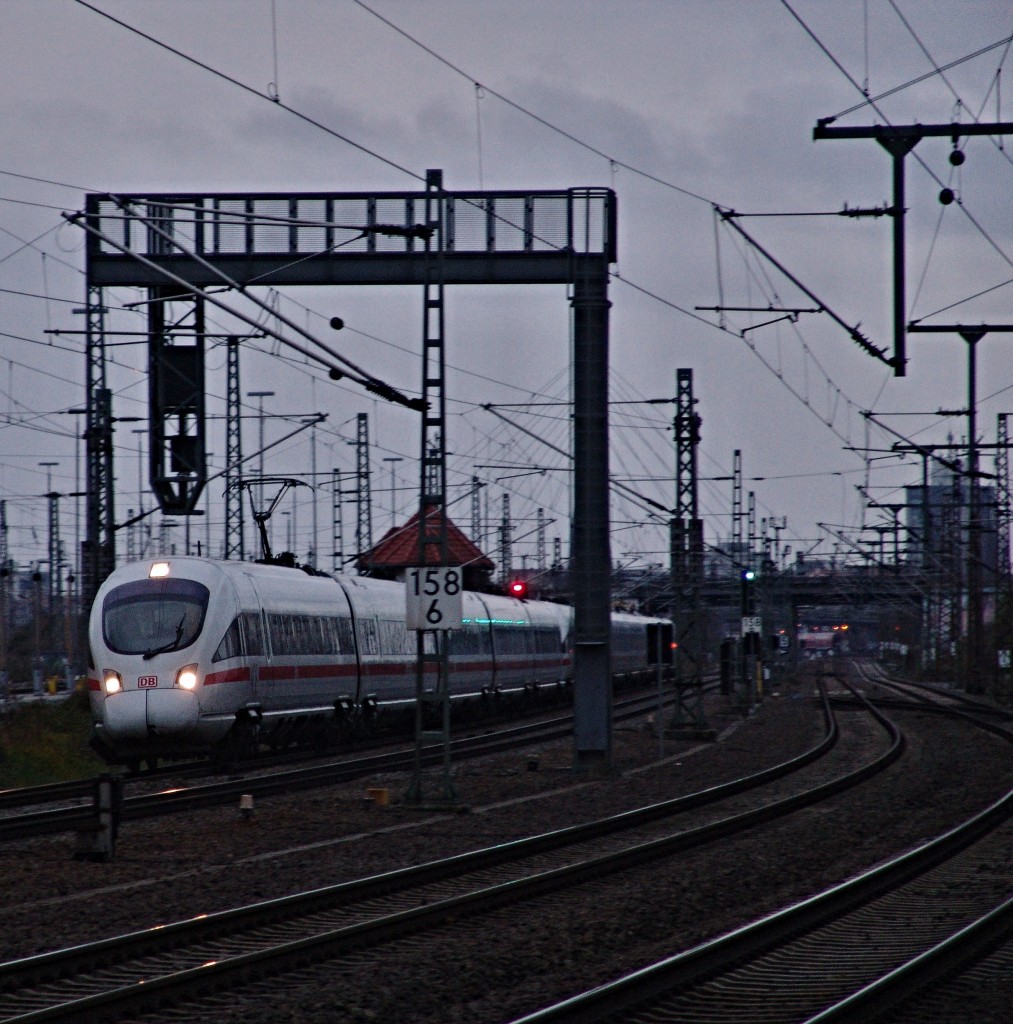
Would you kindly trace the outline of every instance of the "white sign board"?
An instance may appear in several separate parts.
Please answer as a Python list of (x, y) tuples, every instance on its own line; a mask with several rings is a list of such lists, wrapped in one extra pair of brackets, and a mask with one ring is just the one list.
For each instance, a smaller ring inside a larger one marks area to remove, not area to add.
[(749, 633), (762, 633), (762, 617), (758, 616), (743, 616), (741, 622), (741, 632), (743, 636)]
[(444, 630), (459, 629), (462, 624), (462, 569), (454, 567), (420, 567), (407, 569), (405, 578), (406, 590), (406, 625), (408, 629), (423, 630)]

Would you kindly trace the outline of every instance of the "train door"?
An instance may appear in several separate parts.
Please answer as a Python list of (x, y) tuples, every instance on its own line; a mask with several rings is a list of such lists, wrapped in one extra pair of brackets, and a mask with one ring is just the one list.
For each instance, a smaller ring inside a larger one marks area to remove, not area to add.
[(246, 652), (250, 674), (251, 702), (265, 710), (269, 709), (277, 703), (277, 681), (272, 678), (270, 644), (263, 599), (254, 577), (250, 574), (246, 574), (253, 598), (253, 608), (244, 603), (245, 610), (242, 615)]

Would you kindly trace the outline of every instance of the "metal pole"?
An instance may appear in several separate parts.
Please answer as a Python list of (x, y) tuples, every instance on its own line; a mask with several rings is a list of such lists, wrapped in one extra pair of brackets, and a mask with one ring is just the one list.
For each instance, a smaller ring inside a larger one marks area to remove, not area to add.
[(395, 464), (403, 460), (403, 457), (385, 457), (381, 460), (390, 464), (390, 481), (391, 503), (391, 525), (394, 529), (397, 525), (396, 504), (395, 471)]
[(264, 475), (264, 449), (265, 445), (264, 424), (264, 398), (274, 396), (276, 392), (269, 390), (247, 392), (248, 397), (256, 397), (259, 402), (259, 451), (258, 474), (261, 478), (258, 493), (258, 511), (262, 510), (264, 499), (264, 487), (262, 479)]
[[(137, 511), (141, 517), (145, 512), (143, 500), (143, 444), (140, 435), (146, 434), (146, 428), (131, 429), (132, 434), (138, 435), (138, 500)], [(143, 519), (133, 526), (131, 530), (137, 529), (137, 538), (143, 537)], [(136, 550), (137, 557), (143, 558), (145, 553), (144, 545), (137, 543)]]
[(984, 332), (965, 331), (961, 333), (968, 346), (968, 536), (967, 561), (968, 593), (968, 692), (978, 694), (984, 691), (982, 675), (982, 650), (984, 634), (982, 615), (982, 585), (979, 501), (976, 399), (976, 347)]
[(607, 384), (608, 380), (609, 302), (607, 295), (607, 265), (585, 259), (576, 272), (573, 293), (573, 382), (574, 490), (571, 550), (574, 605), (574, 712), (575, 767), (579, 770), (612, 769), (612, 682), (610, 662), (610, 632), (611, 560), (609, 531), (608, 432)]
[(317, 469), (316, 446), (316, 423), (311, 428), (311, 468), (313, 503), (312, 508), (312, 539), (311, 552), (309, 561), (312, 568), (316, 568), (318, 560), (318, 519), (317, 496)]
[(37, 464), (45, 468), (47, 483), (46, 492), (49, 528), (48, 535), (48, 556), (47, 615), (52, 616), (54, 609), (54, 597), (56, 589), (55, 585), (60, 571), (58, 549), (58, 521), (54, 511), (56, 504), (56, 498), (52, 489), (51, 474), (52, 467), (59, 466), (59, 461), (42, 461)]

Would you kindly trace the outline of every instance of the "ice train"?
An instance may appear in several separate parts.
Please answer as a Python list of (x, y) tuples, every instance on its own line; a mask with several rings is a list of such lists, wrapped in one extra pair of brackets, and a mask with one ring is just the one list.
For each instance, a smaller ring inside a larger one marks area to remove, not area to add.
[[(89, 621), (89, 685), (93, 724), (92, 744), (109, 762), (135, 765), (163, 758), (240, 752), (263, 743), (278, 745), (308, 725), (334, 730), (371, 720), (383, 707), (409, 707), (415, 696), (416, 634), (406, 628), (404, 584), (353, 576), (330, 576), (277, 565), (174, 556), (133, 562), (115, 570), (98, 590)], [(572, 608), (560, 604), (472, 592), (463, 593), (464, 628), (449, 633), (450, 689), (453, 698), (556, 684), (570, 677)], [(648, 661), (647, 625), (659, 619), (613, 612), (611, 642), (613, 669), (618, 673), (643, 669)]]

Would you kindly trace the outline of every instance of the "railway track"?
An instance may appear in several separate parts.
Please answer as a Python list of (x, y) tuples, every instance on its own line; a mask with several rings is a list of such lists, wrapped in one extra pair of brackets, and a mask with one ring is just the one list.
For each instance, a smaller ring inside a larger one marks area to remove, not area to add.
[[(984, 962), (979, 976), (995, 977), (996, 965), (1013, 964), (1013, 901), (1003, 869), (997, 882), (995, 865), (1007, 865), (1013, 830), (1013, 794), (1013, 790), (956, 828), (846, 882), (701, 945), (555, 1005), (515, 1020), (513, 1024), (648, 1024), (669, 1020), (682, 1022), (747, 1019), (754, 1023), (795, 1021), (811, 1024), (853, 1024), (903, 1020), (904, 1001), (917, 994), (922, 1014), (932, 999), (925, 991), (951, 981), (952, 974)], [(1013, 730), (992, 728), (1013, 743)], [(912, 1012), (912, 1020), (941, 1020)]]
[[(0, 965), (0, 1019), (11, 1024), (105, 1016), (112, 1019), (192, 998), (196, 993), (243, 987), (246, 994), (265, 977), (342, 957), (367, 955), (378, 944), (397, 939), (426, 942), (433, 927), (452, 927), (501, 908), (573, 888), (770, 822), (854, 786), (892, 764), (904, 751), (903, 739), (884, 717), (876, 715), (887, 749), (844, 772), (825, 766), (826, 755), (837, 746), (838, 729), (824, 690), (823, 705), (827, 728), (822, 742), (798, 758), (734, 782), (609, 818), (378, 876)], [(753, 794), (734, 812), (717, 804), (807, 770), (819, 771), (820, 780), (777, 795), (759, 807)], [(706, 808), (707, 821), (686, 819)]]
[[(219, 781), (184, 784), (194, 773), (170, 774), (167, 788), (123, 798), (120, 821), (125, 822), (237, 802), (242, 794), (250, 794), (256, 799), (280, 793), (315, 788), (365, 777), (376, 772), (410, 771), (414, 764), (414, 747), (402, 744), (395, 749), (319, 763), (319, 755), (313, 765), (274, 771), (253, 763), (240, 774)], [(70, 831), (86, 826), (92, 819), (91, 800), (96, 780), (87, 780), (9, 791), (0, 796), (0, 842)], [(572, 732), (573, 717), (570, 713), (462, 737), (451, 742), (451, 758), (459, 760), (564, 737)], [(645, 692), (615, 702), (615, 721), (630, 720), (656, 710), (657, 694)], [(135, 780), (124, 778), (125, 785), (149, 786), (161, 777), (142, 776)], [(434, 745), (424, 764), (439, 764), (443, 748)], [(5, 813), (32, 806), (30, 813)], [(58, 807), (45, 806), (58, 802)]]
[[(868, 683), (923, 707), (959, 710), (980, 720), (997, 720), (1001, 722), (1013, 722), (1013, 710), (975, 699), (962, 692), (937, 685), (906, 680), (891, 676), (883, 671), (881, 667), (867, 662), (858, 662), (856, 667), (863, 679)], [(877, 701), (882, 707), (887, 703), (877, 697)]]
[(1009, 824), (1013, 794), (1008, 795), (959, 828), (857, 878), (729, 934), (569, 1000), (516, 1020), (513, 1024), (637, 1024), (669, 1020), (681, 1022), (744, 1019), (754, 1022), (870, 1022), (889, 1012), (896, 1002), (1009, 940), (1013, 929), (1013, 901), (978, 883), (982, 863), (1006, 857), (1013, 832)]

